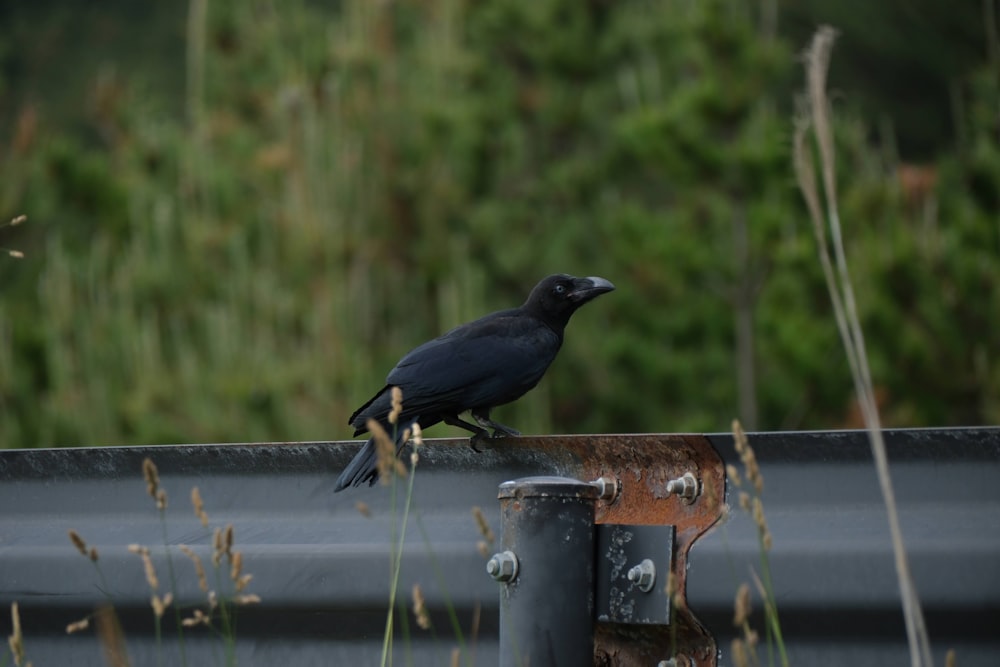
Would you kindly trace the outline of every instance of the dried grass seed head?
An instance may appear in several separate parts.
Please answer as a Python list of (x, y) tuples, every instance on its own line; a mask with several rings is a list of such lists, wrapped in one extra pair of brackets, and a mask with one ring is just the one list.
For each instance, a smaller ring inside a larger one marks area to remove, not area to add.
[(731, 428), (734, 440), (734, 445), (737, 453), (742, 455), (747, 445), (747, 441), (746, 434), (739, 420), (734, 419), (731, 424)]
[(167, 495), (165, 490), (161, 488), (157, 491), (156, 498), (156, 505), (158, 510), (165, 510), (167, 507)]
[(236, 550), (232, 555), (231, 560), (230, 577), (232, 581), (236, 582), (240, 579), (242, 572), (242, 552)]
[(767, 525), (762, 502), (759, 497), (753, 497), (752, 502), (752, 509), (751, 514), (754, 522), (758, 528), (762, 532), (767, 530)]
[(127, 549), (131, 553), (139, 555), (143, 562), (144, 569), (147, 582), (152, 590), (158, 589), (158, 582), (149, 549), (144, 546), (136, 544), (130, 544)]
[(210, 626), (210, 616), (207, 615), (199, 609), (194, 609), (192, 616), (182, 620), (182, 627), (193, 627), (202, 624), (206, 626)]
[(103, 649), (106, 664), (110, 667), (126, 667), (130, 664), (125, 643), (124, 633), (114, 609), (109, 605), (104, 605), (97, 610), (94, 615), (98, 639)]
[(751, 600), (751, 592), (749, 584), (744, 582), (738, 588), (734, 603), (734, 610), (733, 625), (738, 628), (742, 627), (747, 622), (752, 611)]
[(173, 599), (172, 593), (167, 593), (162, 599), (157, 595), (154, 594), (151, 598), (151, 604), (154, 614), (157, 618), (162, 618), (166, 609), (168, 608)]
[(182, 552), (192, 560), (198, 580), (200, 589), (204, 592), (208, 591), (207, 577), (203, 566), (201, 560), (195, 552), (186, 545), (180, 545), (179, 547)]
[(77, 531), (71, 528), (68, 532), (69, 539), (82, 555), (87, 556), (88, 554), (88, 548), (86, 543)]
[(14, 664), (18, 666), (22, 665), (24, 654), (23, 637), (19, 613), (18, 602), (11, 602), (11, 611), (12, 633), (8, 638), (8, 645), (13, 656)]
[(244, 574), (235, 581), (235, 589), (237, 593), (243, 591), (253, 578), (253, 574)]
[(391, 439), (379, 422), (373, 419), (369, 419), (366, 424), (368, 429), (372, 435), (376, 451), (376, 463), (381, 482), (384, 485), (388, 484), (390, 474), (396, 470), (396, 454), (394, 445)]
[[(744, 466), (747, 480), (752, 484), (759, 494), (763, 491), (763, 479), (753, 450), (749, 443), (748, 438), (739, 420), (733, 420), (732, 425), (732, 430), (735, 448)], [(726, 469), (728, 478), (737, 486), (741, 486), (738, 473), (735, 469), (731, 470), (728, 464)]]
[(734, 486), (738, 488), (742, 486), (742, 481), (737, 468), (731, 464), (726, 464), (726, 475), (729, 480)]
[(147, 485), (147, 492), (152, 498), (156, 499), (160, 481), (159, 482), (158, 470), (156, 466), (150, 458), (146, 457), (143, 461), (142, 465), (143, 475)]
[(151, 589), (155, 590), (158, 589), (158, 581), (153, 563), (148, 551), (147, 550), (141, 554), (143, 562), (146, 579)]
[(738, 495), (738, 501), (739, 507), (745, 511), (749, 512), (751, 508), (750, 497), (748, 493), (742, 490)]
[(495, 542), (495, 535), (491, 528), (483, 510), (480, 506), (473, 506), (471, 510), (477, 525), (477, 527), (481, 535), (485, 538), (487, 542), (491, 544)]
[(388, 418), (389, 424), (396, 424), (402, 411), (402, 389), (396, 385), (391, 388), (391, 410)]
[(759, 497), (754, 497), (752, 503), (752, 518), (757, 526), (762, 548), (766, 551), (770, 551), (772, 546), (772, 539), (764, 512), (763, 504)]
[[(27, 216), (22, 214), (14, 218), (8, 223), (0, 225), (0, 228), (11, 226), (17, 226), (26, 220)], [(5, 250), (11, 258), (20, 259), (24, 259), (24, 253), (18, 250), (6, 249), (0, 248), (0, 250)]]
[(204, 504), (198, 487), (192, 487), (191, 496), (192, 505), (196, 516), (204, 527), (208, 528), (209, 519), (207, 514), (204, 509)]
[(413, 611), (417, 625), (424, 630), (429, 630), (431, 627), (430, 617), (426, 606), (426, 602), (419, 583), (415, 583), (412, 590)]
[(758, 494), (762, 493), (764, 485), (763, 478), (759, 465), (756, 459), (754, 450), (748, 444), (743, 460), (747, 479), (752, 485)]
[(71, 623), (66, 626), (66, 634), (71, 634), (82, 631), (88, 628), (90, 624), (90, 620), (88, 616), (84, 618), (79, 620)]
[(742, 639), (738, 638), (734, 638), (731, 643), (731, 657), (734, 667), (749, 667), (749, 660), (746, 647)]

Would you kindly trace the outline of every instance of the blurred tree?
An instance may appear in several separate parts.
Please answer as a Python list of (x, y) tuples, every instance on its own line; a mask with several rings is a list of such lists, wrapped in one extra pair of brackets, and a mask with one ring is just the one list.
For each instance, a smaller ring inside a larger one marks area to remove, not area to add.
[[(0, 215), (30, 214), (30, 224), (2, 231), (2, 245), (26, 250), (27, 259), (0, 263), (0, 445), (343, 438), (350, 411), (373, 391), (400, 353), (459, 322), (520, 301), (540, 276), (557, 271), (607, 276), (620, 290), (573, 322), (561, 358), (537, 390), (497, 416), (527, 432), (722, 430), (735, 415), (766, 429), (851, 425), (850, 384), (789, 164), (790, 94), (799, 85), (793, 43), (783, 38), (786, 5), (731, 0), (630, 2), (403, 0), (387, 3), (346, 0), (334, 10), (306, 2), (193, 1), (190, 16), (170, 15), (168, 29), (185, 34), (186, 51), (164, 47), (172, 74), (159, 81), (152, 66), (102, 68), (83, 59), (74, 73), (80, 93), (36, 84), (20, 46), (32, 32), (31, 14), (12, 23), (0, 85), (30, 91), (34, 102), (0, 106), (14, 131), (0, 140)], [(892, 132), (877, 132), (843, 82), (845, 104), (837, 109), (842, 211), (871, 354), (889, 425), (955, 424), (996, 421), (1000, 376), (997, 364), (1000, 268), (996, 55), (972, 76), (954, 79), (956, 147), (929, 164), (899, 163)], [(51, 109), (76, 107), (84, 112), (68, 130)], [(102, 25), (98, 11), (78, 14)], [(0, 2), (0, 21), (13, 11)]]

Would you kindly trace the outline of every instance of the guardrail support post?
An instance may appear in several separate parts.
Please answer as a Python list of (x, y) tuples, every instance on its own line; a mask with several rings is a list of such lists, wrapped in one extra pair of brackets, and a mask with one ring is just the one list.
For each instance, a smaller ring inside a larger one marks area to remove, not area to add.
[(487, 565), (487, 572), (501, 583), (500, 604), (500, 667), (530, 666), (576, 667), (593, 663), (594, 600), (595, 506), (600, 490), (594, 485), (563, 477), (531, 477), (503, 483), (499, 486), (502, 532), (502, 552), (495, 555)]

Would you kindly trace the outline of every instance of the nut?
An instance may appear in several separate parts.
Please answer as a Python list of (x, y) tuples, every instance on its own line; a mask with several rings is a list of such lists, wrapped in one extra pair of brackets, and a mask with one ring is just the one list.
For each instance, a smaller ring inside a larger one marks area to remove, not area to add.
[(631, 568), (627, 574), (627, 579), (634, 584), (643, 592), (649, 592), (654, 586), (656, 577), (655, 566), (652, 560), (647, 558), (637, 565)]
[(516, 578), (518, 571), (518, 560), (516, 555), (510, 550), (494, 554), (487, 563), (486, 568), (487, 573), (495, 580), (499, 582), (510, 582)]

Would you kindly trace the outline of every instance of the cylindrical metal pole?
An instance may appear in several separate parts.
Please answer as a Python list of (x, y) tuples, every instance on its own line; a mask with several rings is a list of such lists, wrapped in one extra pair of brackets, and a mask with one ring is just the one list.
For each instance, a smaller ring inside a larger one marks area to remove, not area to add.
[(595, 505), (599, 492), (595, 486), (572, 479), (557, 477), (532, 477), (503, 483), (499, 488), (503, 551), (490, 560), (486, 570), (502, 584), (500, 607), (500, 667), (577, 667), (593, 664), (594, 568), (594, 527)]

